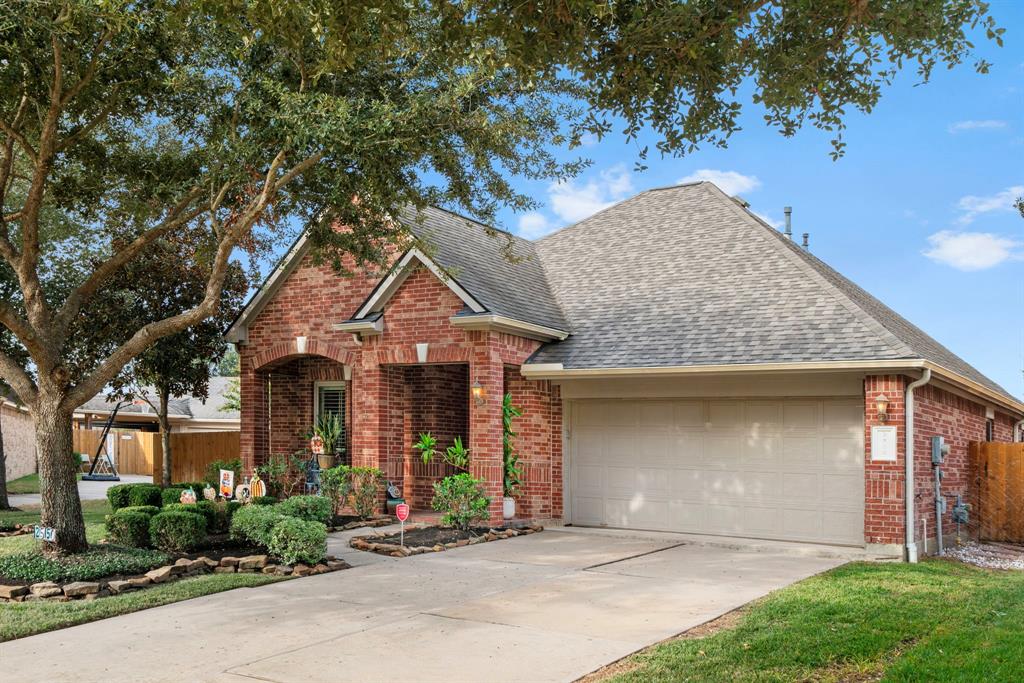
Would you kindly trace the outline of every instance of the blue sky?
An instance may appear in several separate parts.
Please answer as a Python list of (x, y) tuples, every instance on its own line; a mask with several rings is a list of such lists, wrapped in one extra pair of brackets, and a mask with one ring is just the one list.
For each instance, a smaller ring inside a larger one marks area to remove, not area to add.
[(734, 135), (727, 150), (707, 149), (680, 159), (651, 159), (645, 172), (632, 171), (637, 148), (614, 135), (581, 150), (595, 162), (578, 180), (560, 186), (522, 181), (519, 188), (544, 203), (543, 210), (527, 215), (501, 214), (502, 226), (532, 238), (576, 221), (641, 190), (702, 178), (717, 181), (724, 190), (742, 195), (755, 211), (773, 222), (781, 222), (783, 205), (793, 205), (794, 233), (810, 232), (811, 251), (876, 296), (1017, 396), (1024, 396), (1024, 221), (1011, 207), (1024, 188), (1024, 2), (993, 2), (992, 11), (1006, 31), (1003, 49), (978, 39), (979, 54), (993, 64), (990, 74), (978, 75), (969, 64), (951, 71), (937, 70), (929, 84), (916, 87), (917, 75), (909, 69), (884, 95), (873, 113), (848, 117), (846, 157), (832, 162), (828, 134), (809, 128), (788, 139), (766, 126), (755, 106), (747, 106), (742, 130)]

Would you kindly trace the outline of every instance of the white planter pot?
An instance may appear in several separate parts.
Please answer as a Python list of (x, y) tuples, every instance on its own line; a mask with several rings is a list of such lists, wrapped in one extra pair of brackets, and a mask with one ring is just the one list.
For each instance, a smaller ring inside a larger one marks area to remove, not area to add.
[(516, 509), (516, 502), (514, 498), (510, 497), (503, 497), (503, 518), (506, 520), (510, 520), (515, 517)]

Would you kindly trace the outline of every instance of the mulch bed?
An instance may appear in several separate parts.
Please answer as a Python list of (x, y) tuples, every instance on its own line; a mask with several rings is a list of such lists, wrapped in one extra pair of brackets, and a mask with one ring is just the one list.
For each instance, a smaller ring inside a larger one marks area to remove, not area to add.
[(401, 538), (399, 533), (379, 533), (367, 536), (356, 537), (350, 540), (350, 547), (360, 550), (397, 557), (403, 557), (430, 552), (439, 552), (459, 547), (531, 534), (544, 530), (538, 525), (512, 527), (475, 527), (468, 530), (437, 526), (416, 526), (408, 528), (404, 535), (404, 546), (400, 544)]
[(397, 523), (397, 519), (392, 516), (384, 515), (380, 515), (370, 518), (364, 518), (354, 515), (335, 515), (331, 523), (327, 525), (329, 532), (335, 532), (367, 527), (376, 527), (385, 526), (393, 523)]

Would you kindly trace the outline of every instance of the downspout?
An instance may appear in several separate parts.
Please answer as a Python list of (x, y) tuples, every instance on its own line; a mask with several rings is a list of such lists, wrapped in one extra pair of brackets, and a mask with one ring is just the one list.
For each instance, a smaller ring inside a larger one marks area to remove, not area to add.
[(921, 378), (909, 384), (906, 388), (904, 408), (905, 416), (905, 529), (907, 562), (918, 563), (918, 551), (914, 536), (915, 511), (914, 460), (914, 390), (930, 381), (932, 373), (929, 368), (925, 368)]

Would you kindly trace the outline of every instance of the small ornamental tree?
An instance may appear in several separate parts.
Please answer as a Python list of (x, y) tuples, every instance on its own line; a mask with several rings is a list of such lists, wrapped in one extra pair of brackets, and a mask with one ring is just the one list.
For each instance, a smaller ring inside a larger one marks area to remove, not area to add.
[[(346, 0), (148, 0), (144, 2), (42, 0), (0, 3), (0, 280), (12, 295), (0, 297), (0, 327), (26, 359), (0, 350), (0, 373), (35, 419), (42, 499), (41, 523), (58, 531), (47, 551), (78, 552), (87, 547), (71, 452), (72, 413), (156, 342), (195, 325), (217, 312), (234, 253), (247, 249), (254, 264), (296, 224), (306, 224), (315, 257), (344, 271), (363, 264), (379, 264), (410, 238), (391, 217), (404, 208), (441, 203), (490, 223), (499, 208), (530, 209), (536, 203), (512, 188), (512, 177), (556, 181), (575, 175), (586, 163), (574, 157), (562, 162), (554, 150), (620, 129), (631, 142), (651, 128), (660, 154), (685, 154), (701, 144), (723, 145), (739, 125), (741, 93), (763, 108), (766, 121), (788, 136), (805, 122), (839, 135), (847, 111), (870, 112), (902, 63), (915, 62), (924, 81), (936, 64), (956, 65), (972, 56), (971, 27), (998, 41), (1001, 35), (982, 0), (915, 2), (811, 2), (807, 0), (660, 0), (505, 3), (492, 0), (359, 3)], [(193, 226), (205, 234), (191, 258), (203, 282), (203, 298), (188, 310), (134, 324), (97, 316), (106, 290), (155, 243)]]

